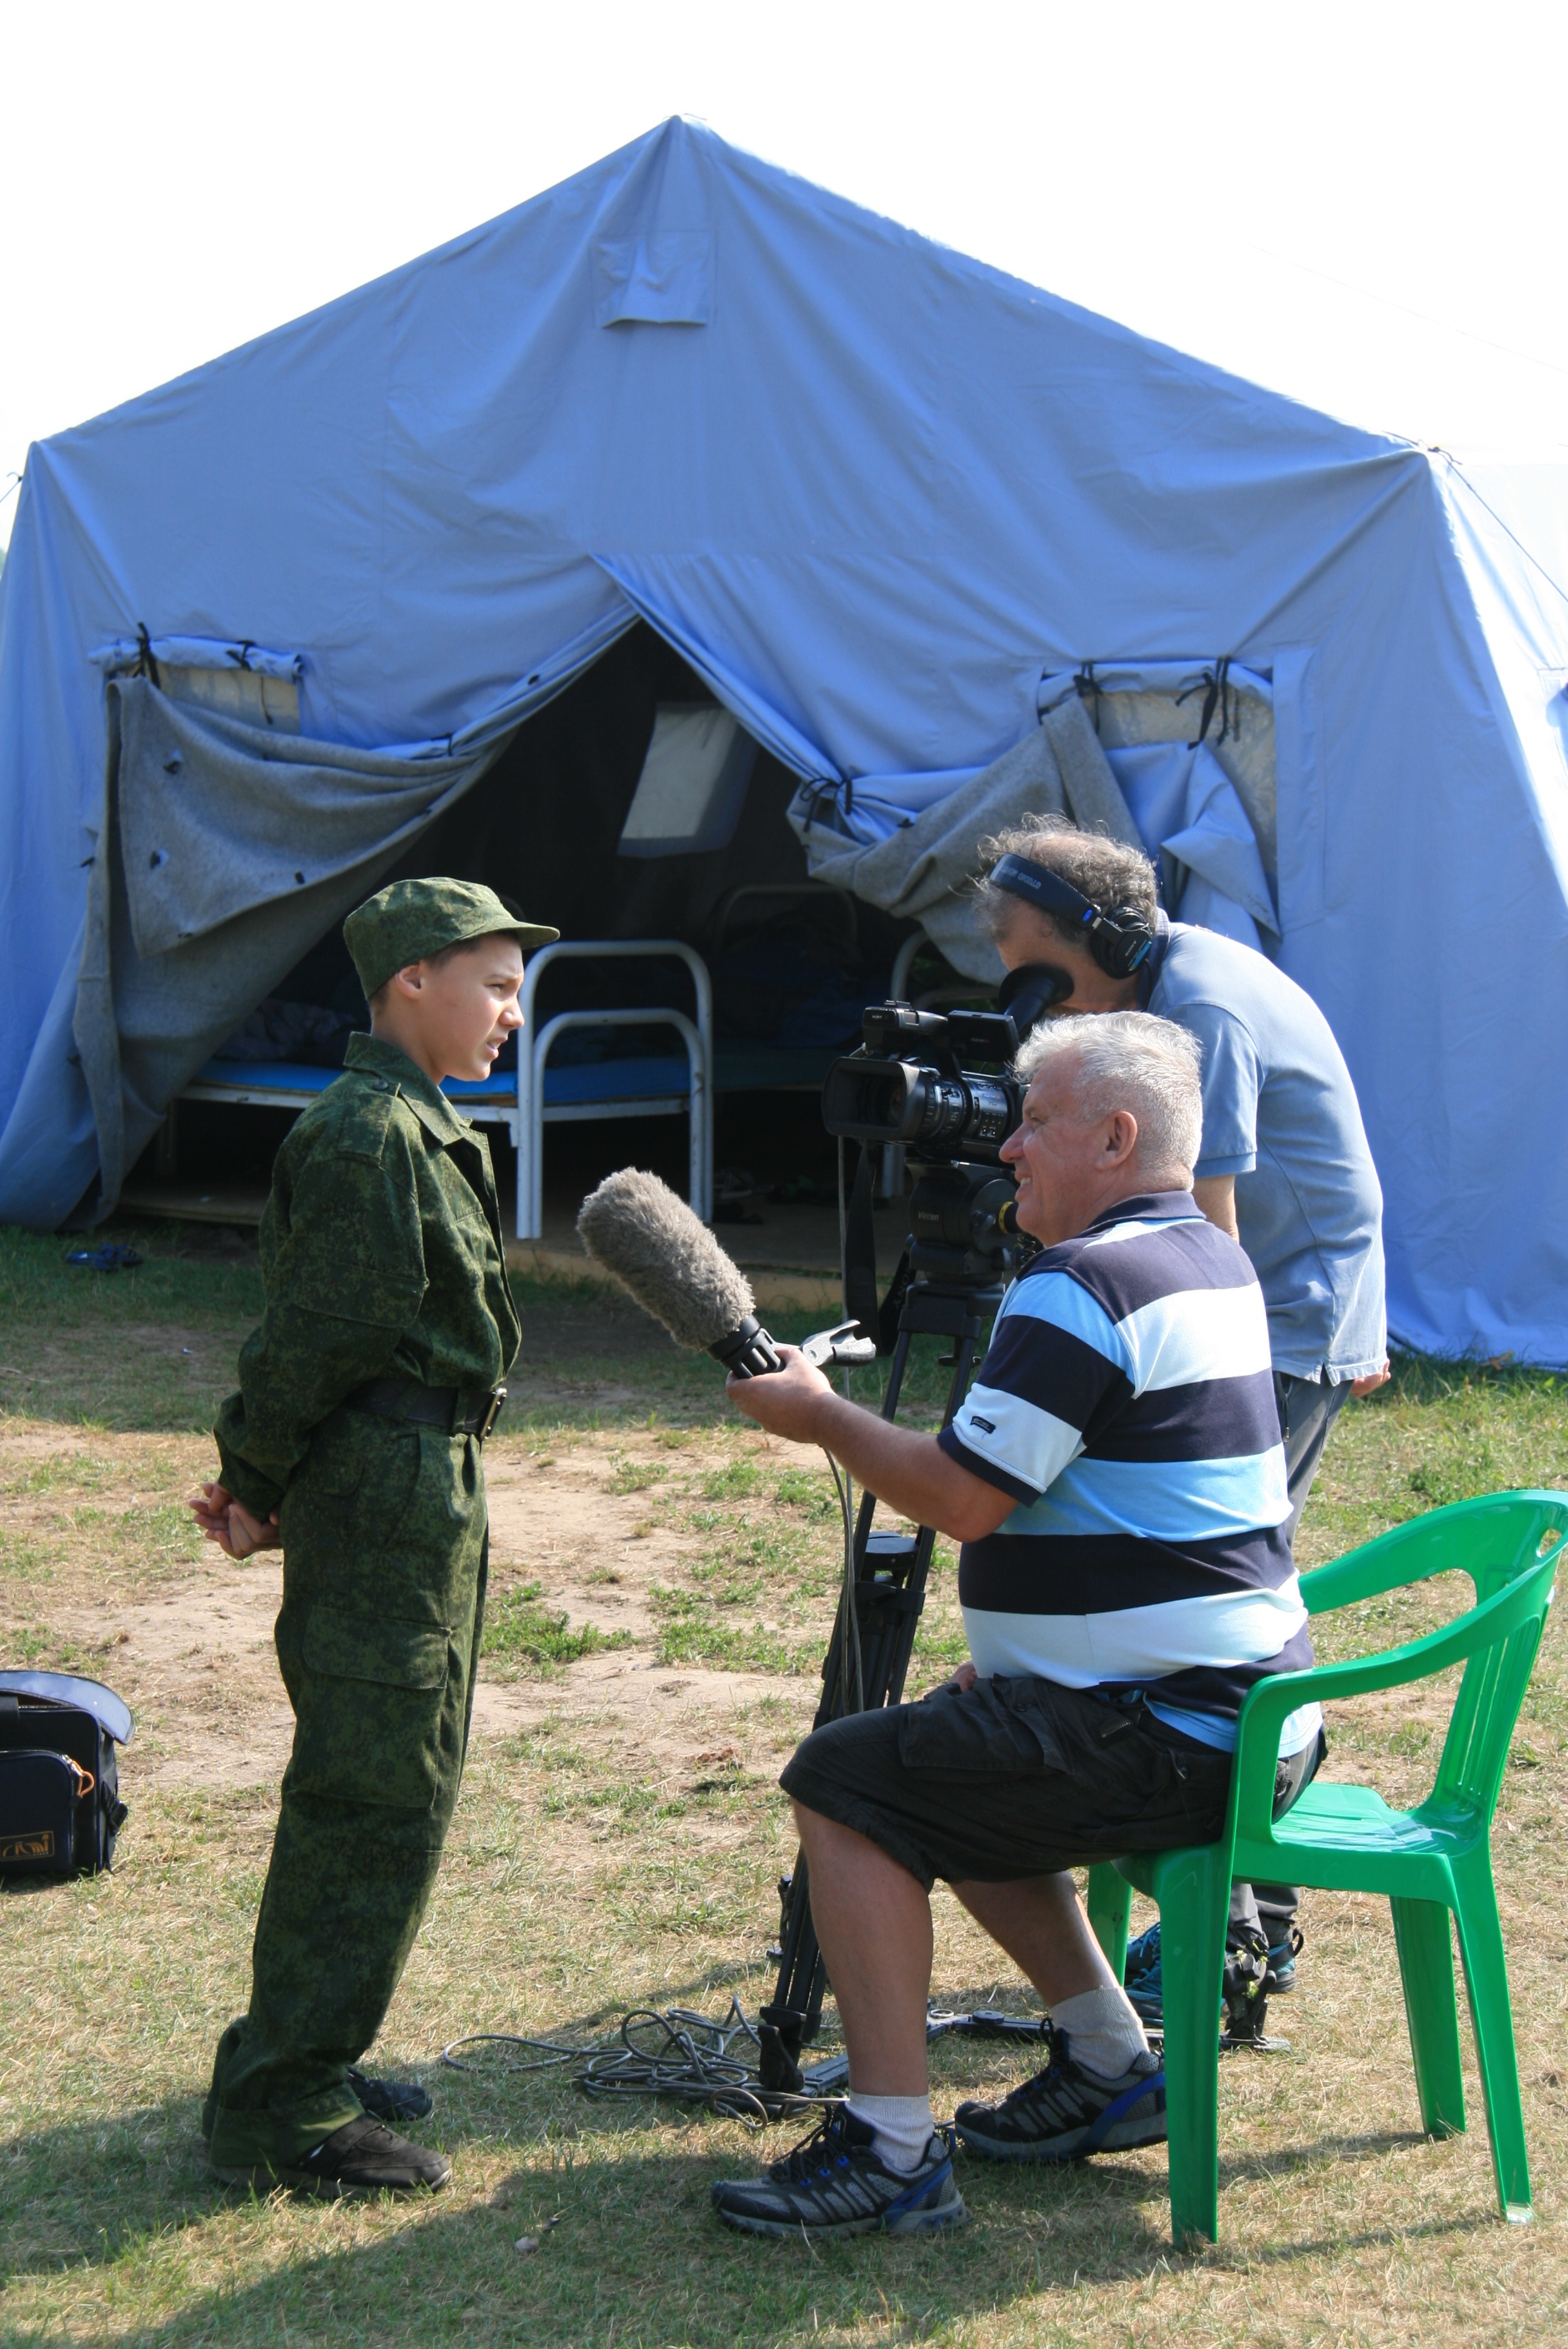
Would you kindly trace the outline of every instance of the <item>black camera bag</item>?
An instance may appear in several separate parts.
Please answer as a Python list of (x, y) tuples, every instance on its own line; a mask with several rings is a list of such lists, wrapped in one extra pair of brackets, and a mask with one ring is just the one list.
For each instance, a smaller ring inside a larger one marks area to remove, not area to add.
[(117, 1744), (131, 1734), (130, 1714), (114, 1693), (89, 1681), (62, 1674), (0, 1672), (0, 1880), (26, 1875), (66, 1876), (109, 1868), (117, 1837), (127, 1814), (118, 1792)]

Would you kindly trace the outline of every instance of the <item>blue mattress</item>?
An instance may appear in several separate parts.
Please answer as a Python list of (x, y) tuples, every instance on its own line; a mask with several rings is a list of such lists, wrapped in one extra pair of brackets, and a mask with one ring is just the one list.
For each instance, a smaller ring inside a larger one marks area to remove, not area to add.
[[(547, 1106), (610, 1100), (634, 1100), (687, 1093), (688, 1063), (684, 1055), (609, 1061), (546, 1070), (545, 1102)], [(341, 1072), (336, 1070), (288, 1062), (212, 1060), (203, 1066), (195, 1081), (241, 1090), (310, 1093), (325, 1091)], [(449, 1080), (442, 1089), (456, 1101), (511, 1103), (516, 1099), (516, 1071), (507, 1069), (480, 1081)]]
[[(688, 1089), (688, 1067), (684, 1054), (626, 1058), (548, 1068), (545, 1076), (545, 1107), (686, 1095)], [(819, 1088), (838, 1053), (819, 1049), (720, 1046), (716, 1052), (715, 1082), (717, 1092)], [(304, 1095), (325, 1091), (339, 1074), (337, 1070), (283, 1061), (249, 1062), (224, 1059), (209, 1061), (195, 1081), (246, 1092), (269, 1091)], [(515, 1071), (507, 1069), (480, 1081), (449, 1081), (443, 1089), (456, 1101), (500, 1103), (515, 1101)]]

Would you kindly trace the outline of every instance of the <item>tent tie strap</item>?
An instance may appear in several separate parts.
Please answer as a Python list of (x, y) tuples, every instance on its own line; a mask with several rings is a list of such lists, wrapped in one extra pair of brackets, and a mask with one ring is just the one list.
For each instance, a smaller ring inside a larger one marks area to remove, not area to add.
[(1175, 698), (1175, 706), (1179, 707), (1202, 687), (1206, 688), (1198, 736), (1190, 747), (1196, 748), (1205, 740), (1217, 706), (1221, 716), (1221, 727), (1215, 740), (1217, 745), (1233, 737), (1239, 739), (1239, 699), (1235, 689), (1229, 686), (1230, 655), (1218, 659), (1212, 669), (1205, 669), (1199, 680)]

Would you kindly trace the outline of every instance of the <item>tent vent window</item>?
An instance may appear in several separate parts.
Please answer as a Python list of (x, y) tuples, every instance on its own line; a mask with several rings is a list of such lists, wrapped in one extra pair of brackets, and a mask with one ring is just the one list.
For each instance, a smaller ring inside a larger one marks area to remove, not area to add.
[(299, 682), (305, 663), (300, 653), (273, 651), (249, 641), (218, 640), (194, 636), (152, 636), (140, 627), (136, 639), (120, 638), (99, 647), (89, 657), (107, 678), (134, 675), (148, 677), (170, 699), (190, 704), (251, 725), (295, 735), (301, 732)]
[(734, 833), (755, 761), (758, 745), (729, 711), (716, 704), (668, 704), (658, 707), (650, 742), (617, 846), (620, 855), (643, 858), (718, 850), (727, 845)]
[(285, 733), (297, 734), (301, 731), (298, 687), (294, 680), (269, 676), (260, 671), (232, 667), (220, 668), (162, 663), (160, 669), (160, 683), (170, 698), (212, 709), (229, 717)]

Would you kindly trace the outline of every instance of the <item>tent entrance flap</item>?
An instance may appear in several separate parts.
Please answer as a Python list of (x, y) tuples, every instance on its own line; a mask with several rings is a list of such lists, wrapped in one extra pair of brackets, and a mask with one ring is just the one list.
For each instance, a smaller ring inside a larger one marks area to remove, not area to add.
[(1274, 733), (1271, 688), (1268, 679), (1222, 663), (1195, 675), (1188, 663), (1047, 674), (1040, 685), (1040, 724), (994, 763), (927, 801), (922, 777), (875, 778), (855, 783), (852, 795), (807, 782), (794, 796), (789, 820), (804, 846), (811, 874), (922, 926), (956, 969), (974, 979), (995, 982), (1002, 968), (996, 948), (975, 922), (968, 887), (979, 865), (981, 839), (1033, 817), (1061, 817), (1145, 852), (1156, 864), (1163, 903), (1173, 917), (1203, 924), (1268, 953), (1277, 948), (1281, 925), (1275, 900)]
[(405, 849), (480, 778), (503, 743), (464, 759), (411, 761), (258, 730), (254, 725), (172, 701), (146, 679), (127, 678), (111, 683), (103, 814), (91, 873), (73, 1034), (97, 1128), (99, 1166), (95, 1216), (111, 1211), (125, 1178), (175, 1094), (307, 950), (371, 890)]

